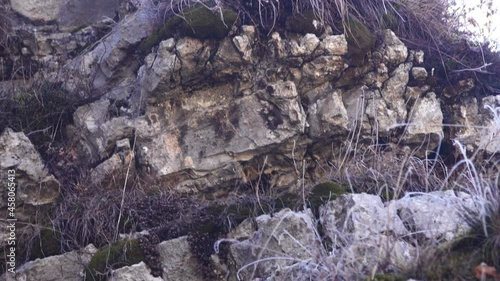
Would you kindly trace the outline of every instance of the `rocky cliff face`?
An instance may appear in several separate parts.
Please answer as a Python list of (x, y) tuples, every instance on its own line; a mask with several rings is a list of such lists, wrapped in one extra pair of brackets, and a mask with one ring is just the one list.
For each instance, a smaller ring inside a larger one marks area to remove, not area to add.
[[(17, 51), (1, 58), (5, 61), (16, 62), (22, 58), (36, 63), (41, 69), (32, 79), (45, 79), (57, 85), (76, 101), (72, 124), (64, 128), (65, 142), (58, 144), (57, 153), (44, 151), (42, 155), (52, 155), (51, 176), (25, 135), (6, 129), (0, 138), (0, 168), (20, 170), (20, 206), (26, 206), (25, 222), (29, 222), (33, 208), (54, 203), (59, 194), (60, 182), (70, 183), (69, 171), (78, 171), (87, 177), (85, 192), (100, 192), (136, 188), (137, 181), (175, 195), (185, 195), (201, 199), (227, 198), (241, 188), (255, 188), (256, 192), (301, 194), (315, 184), (329, 178), (335, 169), (342, 171), (347, 160), (383, 150), (407, 152), (402, 168), (410, 156), (425, 159), (433, 152), (440, 153), (445, 145), (457, 140), (468, 152), (481, 152), (492, 162), (500, 150), (499, 123), (500, 96), (492, 94), (478, 99), (466, 94), (474, 88), (474, 81), (462, 80), (451, 90), (433, 84), (434, 69), (425, 69), (425, 53), (420, 50), (411, 50), (390, 30), (381, 30), (371, 51), (361, 57), (361, 62), (350, 53), (352, 46), (343, 34), (336, 34), (328, 27), (322, 32), (301, 34), (280, 28), (266, 36), (251, 25), (229, 24), (222, 39), (178, 34), (160, 38), (162, 28), (155, 19), (155, 8), (150, 1), (84, 1), (75, 5), (66, 1), (50, 1), (42, 5), (36, 1), (22, 2), (12, 0), (10, 4), (14, 11), (30, 20), (28, 25), (15, 27), (25, 32)], [(357, 265), (356, 257), (367, 258), (382, 240), (395, 242), (396, 253), (384, 249), (394, 267), (386, 266), (381, 270), (390, 271), (397, 267), (409, 268), (416, 249), (400, 237), (427, 230), (428, 222), (416, 218), (416, 207), (401, 200), (391, 204), (405, 214), (393, 216), (398, 228), (389, 232), (382, 222), (370, 228), (370, 240), (360, 222), (351, 222), (340, 213), (372, 200), (374, 210), (367, 222), (383, 216), (384, 207), (379, 198), (366, 200), (365, 195), (348, 195), (336, 203), (325, 204), (320, 211), (325, 236), (332, 241), (340, 239), (337, 245), (349, 259), (345, 273), (336, 268), (342, 261), (331, 253), (323, 253), (314, 221), (315, 217), (307, 211), (287, 215), (286, 210), (271, 218), (259, 217), (256, 223), (263, 233), (248, 230), (231, 235), (231, 245), (223, 262), (212, 256), (211, 266), (234, 281), (242, 274), (245, 278), (291, 276), (330, 278), (332, 272), (351, 277)], [(174, 255), (180, 265), (190, 270), (190, 279), (203, 280), (189, 249), (186, 237), (158, 244), (164, 272), (162, 280), (187, 280), (166, 273), (182, 275), (177, 267), (171, 267), (164, 249), (180, 243), (183, 250)], [(143, 263), (113, 272), (112, 280), (136, 280), (150, 269)], [(455, 224), (436, 234), (432, 231), (425, 239), (450, 241), (464, 223), (453, 214)], [(2, 81), (2, 97), (20, 97), (17, 81)], [(272, 258), (271, 249), (280, 254), (281, 261), (243, 271), (251, 261)], [(305, 242), (329, 261), (324, 269), (304, 248)], [(304, 232), (279, 229), (286, 217), (290, 217), (288, 224)], [(280, 237), (287, 233), (296, 240), (279, 245)], [(265, 245), (266, 251), (257, 254), (252, 250), (255, 245)], [(463, 95), (452, 104), (447, 103), (449, 95)], [(137, 51), (145, 42), (154, 42), (150, 49)], [(375, 262), (366, 264), (365, 272), (381, 265)], [(411, 174), (401, 171), (397, 183)], [(403, 195), (396, 185), (390, 192)], [(402, 219), (415, 225), (405, 228)], [(92, 6), (91, 10), (78, 7), (85, 4)], [(268, 245), (270, 240), (278, 240), (278, 245)], [(306, 271), (317, 266), (318, 272)], [(455, 194), (439, 195), (456, 198)], [(467, 201), (474, 211), (477, 206)], [(347, 231), (341, 224), (352, 226)], [(150, 275), (147, 280), (160, 280)]]

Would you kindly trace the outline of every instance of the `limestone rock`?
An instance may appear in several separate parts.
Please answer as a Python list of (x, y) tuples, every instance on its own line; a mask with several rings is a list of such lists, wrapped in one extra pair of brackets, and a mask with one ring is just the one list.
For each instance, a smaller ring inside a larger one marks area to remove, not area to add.
[(95, 102), (79, 107), (75, 112), (73, 116), (75, 125), (79, 132), (81, 148), (83, 152), (82, 155), (87, 155), (86, 163), (93, 163), (106, 158), (112, 153), (115, 147), (116, 141), (126, 138), (131, 138), (134, 124), (132, 120), (125, 116), (121, 116), (116, 118), (110, 118), (109, 113), (111, 104), (108, 99), (104, 98)]
[(417, 50), (416, 52), (415, 50), (414, 57), (414, 62), (418, 65), (422, 65), (424, 62), (424, 52), (421, 50)]
[[(97, 44), (94, 48), (70, 61), (64, 67), (65, 71), (77, 75), (74, 79), (81, 79), (91, 84), (96, 89), (110, 88), (116, 85), (110, 82), (116, 81), (118, 77), (123, 78), (131, 77), (135, 76), (135, 66), (132, 60), (127, 60), (129, 50), (134, 46), (139, 43), (153, 32), (155, 25), (154, 10), (149, 6), (148, 1), (142, 1), (144, 4), (134, 13), (128, 16), (113, 28), (113, 30)], [(77, 78), (83, 75), (83, 77)]]
[[(150, 273), (150, 271), (144, 262), (130, 266), (123, 267), (113, 271), (111, 277), (108, 279), (111, 281), (158, 281), (167, 280), (169, 279), (164, 279), (157, 277), (153, 277)], [(181, 278), (176, 280), (182, 280)]]
[(398, 66), (391, 74), (389, 79), (385, 82), (381, 93), (384, 100), (390, 109), (394, 110), (397, 115), (397, 122), (404, 122), (407, 116), (406, 103), (404, 97), (406, 86), (409, 80), (409, 72), (412, 67), (412, 63), (406, 63)]
[(431, 135), (432, 141), (431, 139), (432, 145), (436, 146), (443, 137), (444, 136), (443, 129), (443, 113), (441, 110), (441, 106), (434, 93), (430, 93), (425, 97), (419, 99), (413, 107), (410, 114), (409, 125), (406, 136), (405, 137), (407, 141), (415, 144), (422, 143), (427, 135)]
[(158, 252), (159, 252), (163, 270), (163, 280), (168, 281), (203, 281), (203, 276), (201, 270), (202, 265), (200, 265), (197, 259), (192, 255), (187, 235), (178, 238), (162, 242), (157, 247)]
[(426, 80), (428, 75), (426, 69), (423, 67), (413, 67), (411, 70), (412, 77), (416, 80), (421, 81), (425, 81), (425, 78)]
[(326, 204), (320, 208), (320, 219), (326, 234), (334, 241), (339, 240), (338, 233), (343, 233), (350, 239), (359, 240), (368, 238), (386, 232), (390, 232), (396, 235), (403, 235), (408, 233), (403, 224), (395, 211), (386, 209), (379, 196), (363, 193), (359, 194), (351, 194), (343, 195), (339, 198)]
[(337, 90), (332, 90), (332, 92), (327, 92), (324, 96), (309, 104), (308, 109), (308, 117), (307, 121), (310, 126), (309, 131), (311, 137), (316, 138), (326, 137), (334, 135), (339, 135), (346, 134), (348, 122), (348, 114), (342, 100), (342, 93)]
[[(17, 197), (21, 201), (16, 204), (27, 203), (35, 206), (52, 203), (58, 198), (60, 183), (53, 176), (49, 174), (40, 156), (28, 138), (21, 132), (17, 133), (8, 128), (0, 135), (0, 168), (4, 171), (11, 170), (15, 170), (16, 177), (15, 177)], [(1, 193), (2, 197), (2, 207), (6, 206), (6, 189), (2, 189)]]
[[(191, 91), (188, 96), (181, 94), (170, 100), (148, 109), (146, 116), (139, 118), (136, 129), (138, 134), (137, 144), (140, 152), (140, 161), (142, 165), (150, 166), (160, 177), (186, 169), (191, 169), (197, 171), (208, 171), (220, 168), (241, 158), (250, 156), (247, 160), (251, 159), (254, 150), (267, 151), (272, 150), (272, 145), (277, 145), (303, 132), (305, 127), (305, 113), (298, 99), (298, 93), (293, 82), (278, 81), (267, 85), (264, 90), (234, 98), (233, 94), (235, 90), (231, 84), (224, 84), (207, 89)], [(174, 107), (171, 105), (182, 101), (182, 107)]]
[(417, 100), (410, 113), (409, 124), (404, 138), (406, 142), (417, 145), (427, 141), (430, 147), (436, 147), (444, 137), (443, 126), (442, 128), (443, 118), (443, 114), (441, 110), (440, 103), (437, 99), (435, 93), (428, 93), (427, 96)]
[(290, 41), (291, 55), (294, 56), (310, 56), (315, 49), (317, 48), (320, 43), (320, 40), (315, 36), (317, 35), (311, 34), (309, 33), (300, 39), (300, 43), (293, 40)]
[(320, 49), (324, 50), (325, 51), (327, 55), (346, 55), (348, 51), (348, 44), (346, 40), (345, 35), (341, 34), (343, 35), (330, 35), (325, 37), (320, 43)]
[(309, 62), (304, 64), (301, 68), (302, 74), (302, 78), (301, 85), (306, 84), (308, 85), (303, 87), (308, 89), (312, 86), (321, 84), (334, 78), (339, 77), (342, 72), (347, 68), (344, 57), (340, 56), (320, 56)]
[(97, 0), (74, 1), (62, 0), (52, 0), (46, 1), (30, 0), (26, 1), (18, 0), (10, 0), (11, 5), (13, 10), (33, 21), (42, 20), (47, 22), (52, 21), (57, 21), (60, 26), (60, 28), (68, 30), (77, 27), (91, 24), (99, 20), (104, 17), (113, 18), (115, 15), (115, 11), (118, 7), (118, 2), (110, 0), (101, 1)]
[(65, 0), (38, 1), (36, 0), (25, 1), (19, 0), (10, 0), (11, 5), (12, 9), (20, 14), (33, 20), (42, 20), (47, 21), (56, 20), (59, 14), (63, 8), (67, 1)]
[[(135, 153), (130, 150), (130, 144), (128, 139), (124, 139), (117, 142), (115, 153), (109, 158), (91, 170), (92, 180), (92, 184), (99, 185), (109, 188), (110, 187), (123, 187), (124, 183), (132, 184), (136, 172), (135, 161)], [(120, 143), (124, 141), (127, 143), (124, 147), (120, 147)]]
[[(287, 208), (271, 216), (267, 215), (263, 215), (256, 218), (257, 230), (244, 226), (252, 223), (249, 219), (236, 228), (235, 232), (240, 232), (237, 236), (233, 235), (232, 238), (241, 240), (230, 245), (229, 253), (233, 275), (239, 269), (248, 264), (255, 261), (271, 257), (276, 257), (275, 259), (263, 260), (256, 264), (256, 269), (252, 266), (242, 270), (238, 275), (241, 280), (253, 280), (253, 278), (265, 277), (269, 276), (279, 267), (290, 265), (309, 258), (314, 258), (322, 250), (316, 233), (315, 226), (311, 218), (312, 214), (309, 212), (293, 212)], [(231, 275), (229, 280), (237, 280), (236, 276)], [(243, 228), (246, 230), (237, 230)]]
[(388, 29), (383, 31), (382, 34), (384, 45), (384, 59), (390, 64), (394, 65), (398, 65), (405, 62), (408, 56), (408, 49), (394, 33), (393, 31)]
[(91, 244), (81, 250), (69, 252), (61, 255), (53, 256), (29, 262), (16, 269), (15, 277), (6, 280), (27, 281), (80, 281), (84, 279), (84, 270), (86, 266), (90, 261), (92, 257), (98, 250)]
[[(399, 117), (397, 111), (387, 105), (386, 99), (383, 99), (379, 91), (368, 91), (366, 94), (367, 103), (366, 108), (366, 114), (369, 120), (375, 123), (375, 125), (373, 129), (378, 131), (381, 136), (387, 136), (389, 131), (394, 125), (398, 124)], [(398, 106), (405, 106), (401, 102), (401, 100), (398, 100)], [(406, 108), (400, 108), (399, 112), (406, 112)]]
[(474, 97), (462, 104), (457, 104), (453, 106), (454, 109), (453, 122), (463, 126), (452, 130), (455, 141), (456, 140), (463, 144), (467, 150), (474, 151), (479, 148), (491, 154), (496, 153), (500, 150), (499, 126), (500, 122), (498, 118), (500, 105), (500, 96), (489, 96), (482, 99), (482, 107)]
[(428, 85), (424, 85), (419, 87), (417, 86), (408, 86), (406, 89), (405, 94), (405, 98), (410, 99), (416, 100), (422, 96), (422, 94), (430, 90), (430, 86)]
[(447, 242), (452, 241), (457, 236), (466, 232), (470, 229), (465, 217), (462, 215), (466, 209), (476, 211), (477, 207), (475, 205), (473, 197), (460, 191), (457, 195), (452, 189), (447, 191), (438, 191), (427, 193), (418, 193), (412, 196), (408, 195), (398, 200), (391, 202), (389, 209), (396, 210), (409, 231), (420, 234), (429, 239), (436, 242)]

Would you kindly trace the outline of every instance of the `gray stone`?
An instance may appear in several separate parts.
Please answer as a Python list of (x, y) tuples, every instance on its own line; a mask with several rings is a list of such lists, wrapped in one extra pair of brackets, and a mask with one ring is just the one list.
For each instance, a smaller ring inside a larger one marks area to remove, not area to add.
[(424, 93), (430, 90), (430, 86), (426, 85), (424, 85), (419, 87), (417, 86), (412, 86), (414, 87), (408, 86), (406, 89), (405, 94), (405, 98), (410, 99), (416, 100), (420, 98), (422, 95)]
[(233, 95), (234, 89), (232, 85), (224, 84), (206, 90), (194, 91), (188, 96), (178, 95), (178, 99), (182, 100), (183, 108), (174, 108), (169, 101), (154, 107), (150, 107), (144, 117), (139, 118), (136, 129), (138, 134), (137, 144), (141, 149), (140, 162), (144, 165), (148, 165), (161, 176), (166, 175), (188, 169), (208, 171), (220, 168), (242, 157), (251, 155), (252, 151), (264, 149), (264, 151), (293, 137), (304, 132), (305, 124), (305, 114), (298, 99), (298, 94), (293, 82), (284, 82), (280, 81), (268, 85), (265, 91), (260, 91), (234, 99)]
[[(232, 271), (229, 280), (237, 280), (236, 272), (240, 269), (238, 276), (239, 280), (254, 280), (253, 278), (263, 278), (271, 276), (275, 270), (316, 256), (321, 254), (322, 248), (312, 219), (310, 211), (304, 212), (293, 212), (287, 208), (271, 216), (269, 215), (263, 215), (256, 218), (257, 229), (245, 226), (252, 223), (249, 219), (236, 228), (235, 233), (240, 233), (237, 235), (232, 235), (233, 240), (229, 250)], [(250, 263), (257, 261), (254, 266), (250, 266), (242, 268)], [(267, 261), (266, 258), (272, 258)]]
[[(21, 132), (15, 132), (7, 127), (0, 136), (0, 168), (4, 171), (11, 170), (15, 170), (16, 193), (19, 200), (16, 204), (26, 203), (34, 206), (48, 204), (53, 202), (58, 198), (60, 185), (59, 181), (49, 174), (38, 152), (28, 138)], [(5, 187), (0, 193), (2, 197), (1, 207), (5, 207), (7, 202), (6, 197), (6, 191)]]
[(320, 43), (320, 49), (324, 50), (325, 51), (327, 55), (346, 55), (348, 50), (348, 45), (344, 34), (340, 35), (330, 35), (325, 37)]
[(110, 101), (104, 98), (95, 102), (79, 107), (75, 112), (73, 116), (75, 125), (77, 129), (80, 140), (80, 146), (86, 157), (85, 161), (88, 163), (93, 163), (106, 158), (113, 152), (117, 141), (126, 138), (131, 138), (134, 125), (134, 121), (124, 116), (111, 119), (109, 115)]
[(244, 61), (249, 62), (251, 61), (252, 56), (252, 52), (253, 50), (251, 44), (251, 39), (246, 35), (242, 35), (240, 36), (236, 36), (233, 38), (233, 42), (235, 46), (241, 54)]
[(100, 40), (90, 51), (86, 52), (65, 64), (64, 71), (77, 75), (73, 79), (79, 79), (91, 84), (94, 88), (100, 89), (109, 88), (115, 85), (111, 81), (120, 81), (116, 78), (124, 78), (135, 76), (134, 64), (130, 64), (131, 60), (127, 60), (129, 49), (139, 43), (153, 32), (155, 25), (155, 11), (150, 5), (148, 1), (141, 1), (144, 3), (135, 13), (128, 15), (114, 27), (112, 31)]
[(394, 110), (397, 115), (397, 122), (404, 122), (407, 116), (406, 103), (404, 97), (406, 86), (409, 80), (409, 71), (412, 67), (412, 63), (406, 63), (398, 66), (391, 74), (389, 79), (385, 82), (381, 93), (384, 100), (390, 109)]
[(308, 116), (307, 121), (310, 126), (309, 131), (311, 137), (316, 138), (327, 137), (335, 135), (342, 135), (347, 133), (348, 118), (348, 114), (342, 100), (342, 93), (337, 90), (333, 90), (330, 92), (326, 92), (324, 96), (309, 104), (308, 109)]
[(163, 270), (163, 280), (168, 281), (200, 281), (204, 280), (201, 270), (202, 266), (191, 252), (190, 246), (187, 235), (178, 238), (162, 242), (157, 247)]
[(431, 92), (424, 97), (417, 100), (410, 113), (409, 124), (404, 138), (406, 142), (418, 145), (426, 141), (432, 147), (436, 147), (444, 137), (443, 126), (442, 128), (443, 118), (443, 114), (441, 110), (440, 103), (437, 99), (435, 94)]
[(457, 104), (453, 106), (453, 122), (460, 127), (452, 129), (452, 135), (456, 141), (460, 142), (468, 151), (475, 151), (479, 149), (483, 150), (490, 154), (498, 153), (500, 150), (500, 138), (498, 137), (500, 124), (499, 118), (500, 98), (499, 96), (490, 96), (482, 98), (482, 106), (473, 98), (461, 104)]
[[(123, 267), (113, 271), (111, 277), (107, 280), (114, 281), (155, 281), (170, 280), (168, 279), (163, 279), (159, 277), (153, 277), (150, 273), (149, 269), (143, 261), (141, 263), (129, 266)], [(181, 278), (176, 280), (182, 280)]]
[(401, 199), (391, 202), (388, 208), (396, 210), (408, 229), (410, 231), (417, 235), (422, 235), (428, 239), (440, 243), (451, 241), (458, 236), (466, 232), (471, 229), (463, 215), (466, 209), (473, 211), (477, 210), (473, 197), (460, 191), (457, 195), (452, 189), (447, 191), (436, 191), (428, 193), (415, 193), (412, 197), (410, 193)]
[(17, 268), (15, 276), (8, 276), (7, 280), (26, 281), (79, 281), (84, 280), (84, 270), (94, 254), (99, 250), (91, 244), (81, 250), (69, 252), (61, 255), (53, 256), (29, 262)]
[(418, 65), (420, 65), (424, 63), (424, 52), (422, 50), (418, 50), (414, 52), (414, 62)]
[(412, 77), (416, 80), (420, 81), (424, 81), (426, 80), (428, 75), (426, 69), (423, 67), (413, 67), (411, 70)]
[(402, 222), (395, 211), (390, 209), (386, 209), (379, 196), (363, 193), (359, 194), (351, 194), (343, 195), (338, 199), (331, 201), (320, 207), (320, 220), (326, 235), (327, 235), (334, 241), (345, 238), (337, 236), (341, 233), (347, 237), (347, 239), (361, 240), (387, 232), (393, 233), (396, 235), (406, 235), (407, 231)]
[(302, 73), (301, 88), (308, 89), (314, 86), (322, 84), (334, 78), (339, 77), (342, 72), (347, 68), (344, 57), (340, 56), (320, 56), (309, 62), (304, 64), (301, 68)]
[(382, 38), (384, 45), (384, 59), (390, 64), (394, 65), (398, 65), (405, 62), (408, 55), (408, 49), (394, 33), (393, 31), (388, 29), (382, 32)]
[(32, 20), (57, 21), (61, 29), (69, 29), (84, 25), (88, 25), (99, 20), (103, 17), (113, 18), (119, 2), (110, 0), (101, 1), (95, 0), (74, 1), (62, 0), (52, 0), (44, 1), (30, 0), (26, 1), (18, 0), (10, 0), (12, 9), (22, 15)]
[(301, 41), (299, 42), (292, 40), (290, 40), (290, 45), (291, 55), (294, 56), (310, 56), (315, 49), (319, 46), (320, 42), (320, 40), (313, 34), (307, 34), (299, 40)]

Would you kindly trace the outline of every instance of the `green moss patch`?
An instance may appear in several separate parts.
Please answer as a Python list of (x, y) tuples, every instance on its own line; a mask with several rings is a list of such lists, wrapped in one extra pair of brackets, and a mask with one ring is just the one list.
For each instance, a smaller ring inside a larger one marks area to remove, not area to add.
[(43, 258), (55, 255), (59, 255), (61, 252), (61, 238), (59, 234), (51, 228), (42, 228), (39, 234), (35, 239), (31, 253), (30, 260), (34, 260), (38, 258)]
[(181, 27), (182, 32), (187, 35), (195, 38), (206, 39), (220, 39), (226, 37), (233, 24), (237, 23), (238, 16), (237, 13), (229, 9), (222, 9), (221, 13), (215, 13), (202, 5), (195, 5), (188, 8), (183, 11), (183, 16), (186, 18)]
[(131, 240), (129, 241), (124, 240), (105, 246), (96, 253), (91, 260), (85, 270), (86, 272), (86, 281), (107, 280), (107, 274), (110, 270), (132, 265), (144, 261), (143, 253), (138, 240)]
[(342, 195), (347, 193), (346, 189), (342, 186), (335, 182), (325, 182), (314, 186), (310, 193), (309, 192), (308, 200), (310, 208), (317, 213), (320, 206), (329, 201), (334, 200)]

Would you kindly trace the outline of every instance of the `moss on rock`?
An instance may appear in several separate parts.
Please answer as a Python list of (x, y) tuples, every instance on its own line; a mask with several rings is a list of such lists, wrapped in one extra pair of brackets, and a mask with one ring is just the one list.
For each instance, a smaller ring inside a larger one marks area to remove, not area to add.
[(181, 32), (188, 36), (201, 39), (223, 39), (228, 33), (234, 23), (239, 25), (238, 18), (238, 14), (234, 11), (230, 9), (222, 9), (220, 13), (215, 13), (202, 5), (198, 4), (184, 10), (182, 14), (185, 18), (181, 26)]
[(310, 207), (316, 215), (320, 206), (329, 201), (334, 200), (342, 195), (347, 193), (345, 188), (337, 183), (329, 181), (330, 182), (325, 182), (317, 185), (313, 187), (313, 188), (309, 194), (308, 199)]
[(30, 260), (34, 260), (38, 258), (43, 258), (51, 256), (61, 254), (61, 239), (59, 234), (52, 228), (44, 228), (40, 230), (38, 237), (35, 240), (31, 253)]
[(140, 243), (138, 240), (122, 240), (112, 244), (108, 245), (99, 250), (92, 258), (85, 270), (86, 274), (86, 281), (105, 280), (107, 279), (107, 274), (110, 270), (132, 265), (144, 261), (144, 257)]

